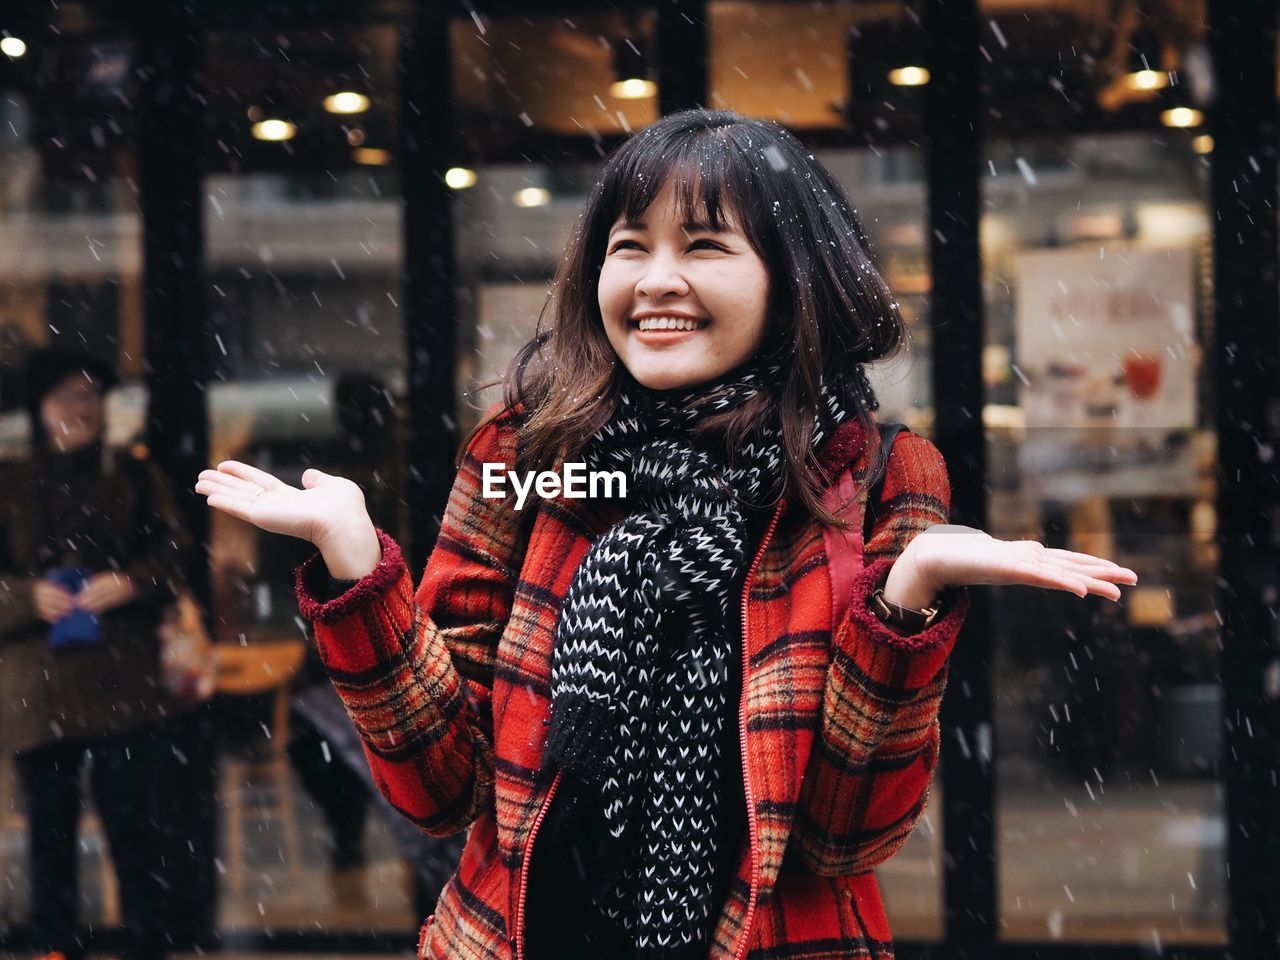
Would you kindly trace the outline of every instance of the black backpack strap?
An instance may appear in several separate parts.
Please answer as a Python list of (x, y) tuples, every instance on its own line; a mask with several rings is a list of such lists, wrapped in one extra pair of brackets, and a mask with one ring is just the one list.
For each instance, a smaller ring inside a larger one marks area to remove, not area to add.
[(863, 535), (864, 543), (868, 540), (876, 518), (876, 508), (879, 506), (887, 473), (887, 464), (897, 435), (904, 430), (910, 431), (903, 422), (877, 424), (881, 440), (881, 448), (887, 451), (885, 455), (885, 469), (877, 479), (868, 493), (864, 515)]

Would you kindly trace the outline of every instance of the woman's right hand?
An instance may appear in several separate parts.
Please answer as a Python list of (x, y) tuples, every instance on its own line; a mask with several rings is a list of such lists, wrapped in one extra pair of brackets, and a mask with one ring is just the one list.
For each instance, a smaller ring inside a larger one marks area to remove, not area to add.
[(32, 598), (37, 616), (40, 620), (52, 624), (73, 611), (74, 601), (72, 594), (62, 586), (50, 580), (40, 579), (34, 584)]
[(228, 459), (200, 473), (194, 491), (206, 496), (209, 506), (270, 532), (297, 537), (311, 542), (320, 550), (332, 576), (343, 579), (359, 579), (371, 572), (381, 558), (381, 549), (374, 526), (368, 515), (362, 490), (352, 481), (311, 468), (302, 474), (303, 490), (287, 484), (272, 475), (248, 464)]

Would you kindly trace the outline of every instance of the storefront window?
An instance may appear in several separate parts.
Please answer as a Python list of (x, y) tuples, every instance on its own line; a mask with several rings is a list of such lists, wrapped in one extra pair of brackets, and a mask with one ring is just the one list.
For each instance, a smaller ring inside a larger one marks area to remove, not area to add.
[(476, 162), (540, 149), (566, 139), (588, 138), (598, 143), (603, 138), (623, 135), (658, 119), (657, 56), (653, 14), (641, 8), (627, 13), (576, 13), (555, 17), (490, 17), (479, 13), (452, 21), (450, 32), (454, 89), (462, 152)]
[[(995, 2), (984, 4), (984, 113), (997, 116), (986, 148), (982, 237), (990, 533), (1100, 555), (1135, 569), (1141, 582), (1117, 603), (1056, 592), (997, 589), (992, 603), (997, 631), (995, 679), (998, 758), (997, 851), (1001, 937), (1010, 940), (1135, 942), (1160, 950), (1163, 943), (1223, 943), (1226, 935), (1225, 809), (1220, 770), (1222, 733), (1218, 630), (1212, 599), (1217, 568), (1212, 384), (1205, 356), (1212, 342), (1211, 247), (1206, 134), (1196, 111), (1203, 4), (1165, 4), (1165, 15), (1109, 20), (1095, 4), (1077, 3), (1051, 13)], [(1040, 113), (1015, 133), (1007, 117), (1053, 98), (1073, 104), (1072, 119)], [(1047, 31), (1058, 37), (1052, 66), (1032, 40)]]
[(777, 120), (798, 131), (840, 131), (847, 137), (874, 145), (920, 140), (925, 71), (923, 67), (923, 33), (918, 14), (911, 5), (894, 2), (869, 3), (840, 0), (794, 5), (746, 0), (716, 0), (710, 4), (710, 105)]
[[(394, 70), (398, 33), (393, 27), (258, 33), (216, 32), (206, 38), (217, 90), (206, 153), (214, 170), (204, 183), (209, 318), (219, 353), (208, 397), (211, 464), (230, 458), (252, 463), (295, 485), (311, 466), (359, 482), (374, 522), (405, 543), (407, 522), (404, 491), (406, 365), (402, 313), (401, 203), (398, 171), (391, 163), (397, 125)], [(424, 836), (383, 802), (370, 780), (355, 732), (322, 669), (294, 598), (293, 569), (314, 551), (303, 541), (263, 532), (212, 510), (210, 541), (216, 639), (228, 658), (245, 660), (218, 689), (224, 739), (218, 785), (222, 832), (220, 926), (225, 933), (251, 933), (267, 928), (409, 932), (420, 918)]]
[[(23, 407), (22, 369), (30, 352), (46, 346), (70, 347), (92, 353), (118, 372), (122, 384), (106, 396), (106, 444), (125, 451), (144, 436), (146, 397), (141, 381), (144, 356), (140, 219), (137, 209), (132, 70), (136, 45), (123, 37), (61, 38), (6, 31), (4, 89), (0, 102), (0, 460), (25, 459), (32, 451), (31, 423)], [(0, 753), (0, 929), (26, 923), (30, 909), (27, 793), (20, 788), (10, 753)], [(83, 921), (99, 925), (119, 923), (120, 903), (102, 818), (95, 810), (79, 821), (77, 854)], [(5, 576), (32, 558), (10, 556), (12, 521), (4, 520)], [(20, 669), (9, 660), (2, 669)]]

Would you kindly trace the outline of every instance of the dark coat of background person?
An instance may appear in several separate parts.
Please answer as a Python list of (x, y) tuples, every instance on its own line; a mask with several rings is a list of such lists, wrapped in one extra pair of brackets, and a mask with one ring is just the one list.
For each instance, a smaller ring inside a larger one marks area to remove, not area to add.
[[(166, 479), (151, 463), (139, 464), (150, 476), (150, 503), (143, 506), (131, 471), (118, 453), (115, 464), (101, 475), (76, 469), (66, 456), (41, 456), (0, 467), (0, 749), (18, 752), (58, 741), (82, 739), (134, 730), (180, 713), (185, 705), (168, 694), (161, 680), (156, 625), (165, 605), (172, 600), (191, 547), (177, 519)], [(118, 569), (138, 586), (138, 598), (102, 615), (102, 644), (56, 652), (47, 642), (48, 625), (36, 616), (32, 590), (49, 567), (79, 565), (94, 571)]]

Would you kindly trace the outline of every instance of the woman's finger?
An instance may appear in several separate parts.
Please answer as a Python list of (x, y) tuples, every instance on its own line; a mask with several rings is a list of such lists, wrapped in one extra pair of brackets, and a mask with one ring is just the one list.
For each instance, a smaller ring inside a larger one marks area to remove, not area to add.
[(1083, 564), (1058, 557), (1049, 557), (1042, 551), (1029, 555), (1017, 553), (1004, 569), (1011, 583), (1067, 590), (1083, 597), (1090, 592), (1098, 593), (1112, 599), (1118, 599), (1119, 590), (1109, 579), (1121, 575), (1119, 570)]
[[(206, 480), (200, 480), (195, 487), (195, 492), (206, 496), (213, 495), (219, 495), (234, 499), (248, 500), (252, 498), (253, 491), (231, 486), (222, 482)], [(255, 487), (254, 491), (262, 489)]]
[(333, 479), (332, 476), (315, 468), (309, 468), (302, 473), (301, 481), (304, 488), (311, 488), (324, 481)]
[(1030, 563), (1015, 565), (1015, 570), (1019, 577), (1016, 582), (1028, 585), (1065, 590), (1083, 598), (1092, 593), (1100, 595), (1112, 600), (1118, 600), (1121, 594), (1119, 588), (1109, 581), (1102, 578), (1088, 575), (1057, 564), (1041, 564), (1037, 567)]
[(1090, 562), (1094, 562), (1116, 566), (1119, 566), (1109, 559), (1085, 553), (1067, 550), (1060, 548), (1046, 548), (1045, 555)]
[(209, 507), (216, 509), (236, 518), (250, 522), (249, 513), (250, 501), (244, 498), (228, 496), (223, 494), (212, 494), (207, 497), (207, 503)]
[(1081, 574), (1111, 580), (1136, 583), (1137, 579), (1136, 573), (1130, 569), (1108, 562), (1099, 562), (1096, 558), (1090, 561), (1051, 556), (1046, 554), (1041, 557), (1041, 562), (1048, 563)]
[(220, 473), (228, 474), (233, 477), (256, 484), (266, 491), (285, 485), (280, 480), (267, 472), (248, 464), (232, 460), (220, 462), (217, 468)]
[(227, 492), (241, 492), (251, 495), (265, 489), (262, 485), (230, 475), (207, 471), (201, 474), (202, 482), (212, 485), (217, 485), (218, 488)]

